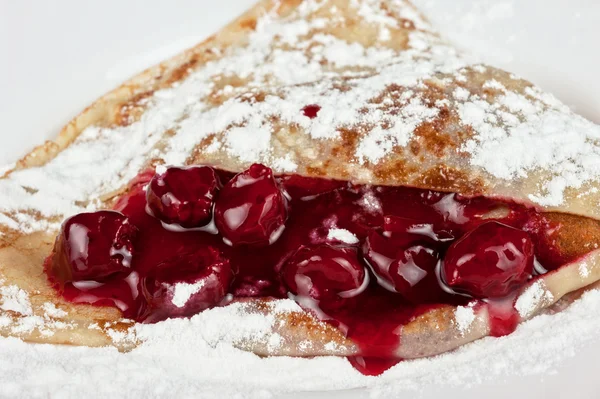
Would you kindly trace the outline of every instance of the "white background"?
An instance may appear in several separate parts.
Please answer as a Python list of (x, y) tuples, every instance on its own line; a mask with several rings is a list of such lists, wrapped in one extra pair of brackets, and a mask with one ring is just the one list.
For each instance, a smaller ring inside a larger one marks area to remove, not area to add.
[[(251, 5), (255, 0), (223, 0), (127, 1), (117, 0), (91, 1), (61, 0), (49, 2), (0, 0), (0, 165), (15, 161), (34, 145), (54, 136), (65, 123), (95, 99), (130, 76), (208, 36)], [(473, 50), (489, 62), (522, 75), (555, 94), (581, 114), (600, 124), (600, 0), (523, 0), (501, 1), (475, 0), (415, 0), (445, 34), (462, 47)], [(600, 344), (600, 333), (598, 343), (580, 352), (560, 368), (555, 375), (508, 379), (470, 388), (432, 387), (418, 396), (425, 398), (491, 398), (524, 397), (533, 398), (600, 397), (600, 379), (597, 375)], [(337, 394), (299, 394), (291, 397), (364, 397), (364, 392), (355, 391)]]

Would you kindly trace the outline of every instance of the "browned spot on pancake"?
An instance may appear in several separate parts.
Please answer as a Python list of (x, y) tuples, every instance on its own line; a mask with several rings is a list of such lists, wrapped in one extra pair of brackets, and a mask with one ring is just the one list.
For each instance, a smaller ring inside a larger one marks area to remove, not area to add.
[(196, 53), (191, 59), (186, 62), (182, 64), (172, 71), (169, 77), (166, 81), (167, 84), (171, 84), (175, 82), (180, 81), (188, 76), (198, 62), (199, 57)]
[(402, 159), (393, 159), (382, 164), (378, 165), (374, 168), (374, 175), (379, 181), (388, 182), (395, 182), (401, 184), (406, 183), (409, 176), (417, 170), (413, 166), (409, 166), (406, 160)]
[[(14, 230), (3, 224), (4, 225), (0, 225), (0, 232), (3, 234), (0, 234), (0, 248), (4, 248), (12, 245), (17, 238), (22, 234), (18, 230)], [(14, 220), (9, 214), (2, 212), (1, 214), (10, 219)], [(0, 271), (2, 267), (0, 264)]]
[(336, 82), (332, 85), (333, 89), (338, 90), (341, 92), (346, 92), (352, 89), (351, 88), (351, 87), (347, 82), (343, 81), (341, 82)]
[(562, 213), (553, 213), (544, 213), (544, 217), (557, 227), (546, 237), (547, 243), (555, 246), (558, 252), (565, 262), (576, 259), (600, 247), (600, 221), (580, 216)]
[[(475, 135), (475, 132), (472, 126), (468, 125), (466, 126), (461, 126), (461, 129), (456, 132), (455, 134), (457, 138), (457, 142), (460, 143), (465, 143), (468, 139), (472, 139)], [(464, 154), (469, 156), (471, 156), (468, 154)], [(457, 124), (459, 123), (457, 120)]]
[(424, 145), (427, 150), (434, 155), (441, 157), (446, 149), (451, 148), (456, 148), (457, 144), (452, 135), (445, 132), (446, 126), (449, 119), (450, 112), (447, 108), (443, 108), (438, 115), (433, 121), (422, 123), (414, 132), (413, 142), (416, 141)]
[(323, 167), (311, 166), (307, 166), (306, 168), (306, 172), (309, 176), (316, 177), (325, 177), (327, 174), (326, 169), (325, 171)]
[(204, 152), (207, 147), (215, 142), (216, 138), (216, 134), (210, 134), (203, 138), (194, 148), (190, 156), (186, 159), (185, 163), (186, 165), (197, 164), (201, 164), (206, 157), (206, 155)]
[(242, 103), (243, 102), (255, 103), (264, 102), (265, 98), (267, 94), (265, 92), (257, 90), (253, 91), (245, 94), (241, 99)]
[(390, 84), (377, 96), (373, 98), (366, 101), (371, 104), (382, 104), (386, 98), (397, 99), (406, 89), (402, 86), (395, 84)]
[(447, 97), (443, 86), (439, 86), (443, 83), (436, 81), (431, 81), (425, 81), (425, 89), (421, 92), (421, 96), (425, 104), (429, 107), (437, 107), (437, 102), (446, 99)]
[(304, 339), (319, 343), (334, 342), (340, 345), (347, 346), (352, 345), (351, 341), (346, 338), (339, 330), (327, 323), (318, 321), (315, 317), (306, 312), (289, 312), (278, 316), (283, 320), (287, 328), (285, 329), (300, 331), (304, 334), (303, 340)]
[(173, 129), (168, 129), (168, 130), (164, 132), (164, 136), (167, 137), (171, 137), (175, 136), (175, 130)]
[(489, 87), (485, 87), (484, 89), (483, 87), (483, 91), (484, 99), (486, 95), (487, 96), (494, 98), (503, 94), (505, 92), (504, 91), (494, 88)]
[(241, 29), (248, 30), (254, 30), (256, 29), (257, 21), (255, 18), (248, 18), (250, 19), (245, 19), (241, 21), (240, 21), (239, 25)]
[(341, 159), (345, 159), (349, 160), (353, 158), (358, 140), (359, 133), (356, 130), (347, 128), (339, 128), (338, 131), (340, 135), (341, 142), (331, 149), (331, 156)]
[(425, 334), (429, 331), (443, 331), (448, 329), (452, 325), (454, 314), (454, 307), (445, 305), (438, 308), (430, 310), (418, 316), (412, 321), (402, 327), (402, 334)]
[(148, 90), (134, 95), (126, 102), (119, 107), (115, 116), (115, 123), (120, 126), (126, 126), (139, 120), (145, 109), (145, 105), (148, 99), (154, 94), (154, 90)]
[(411, 140), (411, 141), (409, 144), (409, 148), (412, 154), (416, 156), (418, 155), (421, 149), (421, 147), (419, 143), (415, 140)]
[(240, 87), (244, 86), (247, 83), (248, 79), (243, 79), (236, 75), (226, 75), (220, 74), (222, 75), (217, 75), (213, 77), (212, 81), (216, 90), (222, 90), (225, 86)]
[(416, 179), (413, 183), (418, 186), (422, 186), (431, 189), (443, 191), (447, 191), (460, 192), (461, 194), (472, 195), (477, 195), (482, 193), (484, 185), (481, 179), (470, 176), (463, 172), (443, 165), (437, 165), (424, 173), (420, 179)]
[(303, 0), (282, 0), (280, 1), (275, 1), (271, 2), (269, 8), (275, 11), (282, 17), (289, 15), (293, 12), (296, 7), (301, 4)]
[(290, 326), (309, 325), (314, 323), (313, 319), (309, 314), (301, 312), (291, 312), (287, 314), (286, 315), (286, 321)]
[(402, 18), (399, 19), (400, 24), (404, 29), (409, 30), (415, 30), (416, 28), (413, 21), (408, 19)]

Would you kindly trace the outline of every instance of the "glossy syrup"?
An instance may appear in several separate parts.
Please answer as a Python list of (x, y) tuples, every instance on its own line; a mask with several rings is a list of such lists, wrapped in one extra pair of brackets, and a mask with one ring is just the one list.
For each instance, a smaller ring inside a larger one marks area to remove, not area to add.
[[(267, 247), (257, 248), (246, 246), (232, 247), (226, 244), (220, 234), (214, 231), (207, 231), (166, 229), (160, 221), (147, 212), (145, 187), (154, 173), (145, 171), (132, 182), (128, 194), (119, 199), (114, 209), (123, 213), (139, 231), (136, 243), (131, 274), (103, 282), (84, 281), (61, 284), (52, 273), (51, 256), (46, 266), (52, 280), (69, 301), (100, 306), (117, 306), (125, 317), (141, 321), (154, 321), (139, 282), (160, 263), (167, 261), (174, 256), (186, 254), (207, 246), (216, 247), (231, 264), (234, 276), (229, 292), (235, 297), (264, 297), (287, 298), (288, 293), (279, 276), (280, 269), (288, 257), (302, 245), (314, 246), (324, 244), (355, 248), (362, 263), (362, 245), (370, 232), (383, 230), (384, 215), (392, 215), (431, 225), (438, 229), (450, 232), (455, 240), (487, 220), (482, 217), (492, 211), (503, 216), (495, 219), (519, 229), (539, 216), (533, 210), (511, 203), (483, 198), (465, 199), (457, 195), (410, 188), (354, 185), (345, 182), (286, 175), (275, 178), (288, 197), (288, 217), (283, 232), (276, 242)], [(399, 361), (395, 353), (400, 344), (400, 328), (423, 312), (444, 304), (463, 305), (473, 299), (462, 295), (443, 294), (441, 303), (416, 303), (407, 301), (400, 295), (382, 287), (364, 262), (370, 276), (368, 287), (342, 307), (329, 309), (315, 309), (313, 304), (309, 310), (325, 321), (337, 327), (360, 348), (360, 356), (349, 358), (353, 366), (366, 375), (377, 375)], [(495, 302), (489, 306), (492, 335), (506, 335), (513, 331), (519, 319), (508, 297), (501, 307)], [(349, 230), (358, 239), (358, 243), (348, 244), (331, 237), (327, 234), (332, 228)], [(230, 172), (217, 171), (223, 185), (234, 176)], [(441, 242), (434, 244), (442, 259), (449, 243)], [(319, 110), (304, 110), (311, 115)]]

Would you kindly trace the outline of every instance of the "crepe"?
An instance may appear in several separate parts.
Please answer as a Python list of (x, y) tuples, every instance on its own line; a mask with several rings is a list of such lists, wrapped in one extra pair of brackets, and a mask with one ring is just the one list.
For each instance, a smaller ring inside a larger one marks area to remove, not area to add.
[[(507, 199), (537, 208), (562, 225), (553, 239), (562, 252), (578, 259), (522, 289), (520, 315), (521, 322), (552, 306), (561, 307), (581, 289), (600, 279), (599, 224), (600, 127), (571, 112), (566, 106), (527, 81), (464, 55), (441, 38), (421, 13), (407, 1), (367, 0), (264, 0), (200, 45), (145, 71), (96, 101), (64, 127), (58, 137), (31, 152), (0, 180), (0, 311), (0, 333), (34, 342), (96, 346), (113, 345), (125, 350), (139, 344), (132, 321), (124, 320), (117, 309), (68, 303), (50, 286), (42, 266), (50, 252), (59, 226), (64, 217), (81, 211), (110, 207), (139, 172), (157, 165), (206, 164), (237, 172), (258, 161), (278, 172), (347, 180), (354, 183), (412, 187)], [(278, 320), (270, 333), (283, 337), (280, 346), (269, 345), (269, 333), (259, 339), (241, 337), (233, 344), (261, 355), (357, 355), (360, 349), (337, 329), (302, 311), (277, 312), (269, 299), (252, 299), (241, 304), (246, 314), (270, 314)], [(397, 356), (405, 359), (442, 353), (491, 333), (486, 306), (480, 308), (467, 326), (459, 319), (460, 309), (447, 305), (422, 315), (403, 327)], [(315, 119), (303, 115), (302, 108), (314, 104), (320, 107)]]

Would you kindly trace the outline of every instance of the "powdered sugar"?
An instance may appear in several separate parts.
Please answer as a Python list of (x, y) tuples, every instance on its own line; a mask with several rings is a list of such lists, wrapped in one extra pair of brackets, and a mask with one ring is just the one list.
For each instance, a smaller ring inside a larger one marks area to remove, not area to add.
[[(310, 359), (279, 357), (263, 358), (233, 348), (227, 343), (244, 336), (260, 335), (271, 322), (261, 317), (239, 324), (236, 313), (240, 308), (210, 310), (190, 319), (169, 320), (153, 325), (138, 326), (138, 333), (147, 340), (143, 345), (129, 353), (119, 353), (115, 348), (89, 348), (26, 344), (14, 338), (0, 338), (0, 372), (3, 376), (0, 391), (0, 396), (28, 396), (49, 394), (73, 397), (105, 397), (111, 395), (135, 397), (196, 396), (200, 393), (207, 398), (236, 396), (247, 398), (269, 397), (273, 394), (292, 391), (347, 389), (359, 387), (370, 387), (372, 394), (381, 397), (390, 397), (412, 390), (426, 391), (436, 386), (471, 385), (510, 375), (522, 376), (547, 372), (558, 366), (578, 348), (593, 341), (600, 326), (597, 315), (600, 310), (600, 292), (589, 292), (564, 312), (550, 316), (539, 316), (520, 326), (516, 332), (502, 339), (487, 338), (461, 348), (453, 353), (434, 358), (402, 362), (381, 376), (376, 378), (362, 376), (342, 358), (320, 358)], [(244, 334), (236, 333), (234, 326), (244, 328)], [(293, 302), (282, 307), (297, 306)]]
[(190, 297), (200, 291), (205, 284), (206, 280), (201, 280), (192, 284), (186, 283), (176, 283), (173, 287), (173, 292), (172, 303), (178, 307), (182, 308), (186, 304)]
[(455, 321), (457, 326), (460, 333), (464, 335), (469, 329), (471, 325), (474, 321), (476, 316), (472, 305), (467, 306), (458, 306), (455, 311)]
[(515, 308), (522, 318), (527, 318), (536, 312), (545, 302), (549, 303), (553, 298), (552, 293), (546, 289), (542, 280), (537, 280), (520, 295), (515, 304)]
[[(600, 148), (594, 144), (600, 136), (600, 127), (574, 114), (564, 105), (551, 96), (544, 94), (537, 89), (529, 89), (526, 95), (509, 92), (500, 96), (493, 104), (481, 98), (471, 97), (469, 102), (459, 105), (459, 113), (463, 123), (472, 126), (477, 133), (474, 138), (465, 143), (463, 150), (472, 154), (471, 163), (480, 167), (495, 176), (504, 179), (524, 178), (530, 173), (542, 170), (550, 176), (542, 182), (539, 194), (528, 196), (531, 200), (541, 205), (556, 206), (564, 201), (564, 193), (567, 188), (581, 188), (584, 184), (600, 177)], [(490, 81), (489, 86), (502, 90), (498, 85)]]
[(0, 308), (3, 312), (0, 316), (0, 328), (7, 329), (12, 334), (17, 336), (37, 330), (42, 336), (50, 336), (54, 334), (56, 330), (71, 328), (71, 323), (59, 320), (68, 314), (49, 302), (43, 304), (42, 309), (44, 313), (41, 315), (35, 315), (30, 301), (29, 294), (24, 290), (15, 285), (4, 285), (0, 287)]
[(348, 244), (355, 244), (359, 242), (358, 238), (352, 233), (348, 230), (339, 228), (332, 228), (328, 230), (327, 240), (333, 240)]
[(43, 306), (45, 313), (48, 317), (59, 318), (67, 316), (67, 312), (61, 309), (57, 308), (55, 304), (49, 302), (45, 302)]
[(586, 262), (582, 262), (579, 266), (578, 271), (579, 271), (579, 275), (583, 278), (587, 278), (590, 274), (590, 271)]
[(32, 315), (32, 309), (27, 292), (26, 292), (15, 285), (4, 285), (0, 287), (0, 298), (2, 302), (0, 305), (0, 309), (4, 311), (12, 311), (24, 315)]

